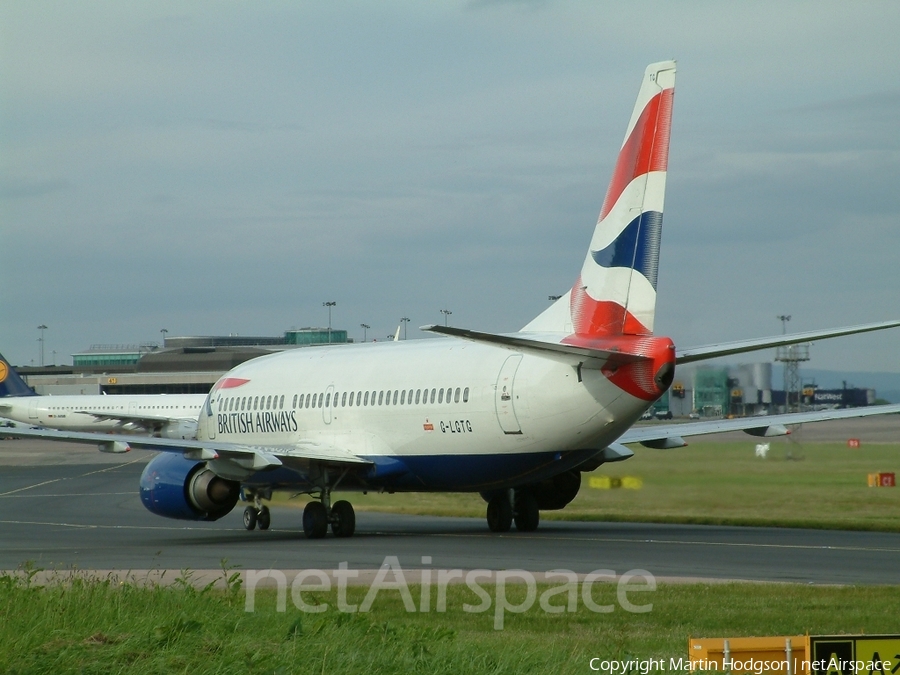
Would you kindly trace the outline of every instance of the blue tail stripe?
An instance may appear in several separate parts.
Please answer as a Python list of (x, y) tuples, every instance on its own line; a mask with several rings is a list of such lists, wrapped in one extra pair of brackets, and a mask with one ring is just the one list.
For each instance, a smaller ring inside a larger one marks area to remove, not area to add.
[(36, 394), (33, 389), (26, 384), (4, 357), (0, 354), (0, 387), (0, 398), (9, 397), (35, 396)]
[(655, 290), (657, 286), (659, 253), (663, 213), (656, 211), (649, 211), (643, 213), (629, 223), (616, 239), (600, 251), (591, 251), (591, 255), (596, 263), (605, 268), (617, 267), (634, 269), (647, 278)]

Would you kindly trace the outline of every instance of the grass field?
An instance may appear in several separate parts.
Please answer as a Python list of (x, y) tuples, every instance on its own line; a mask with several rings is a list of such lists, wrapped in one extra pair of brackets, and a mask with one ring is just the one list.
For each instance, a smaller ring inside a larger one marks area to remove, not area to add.
[[(705, 442), (674, 450), (653, 450), (637, 446), (633, 459), (604, 466), (592, 473), (584, 474), (581, 492), (565, 510), (541, 512), (542, 519), (666, 522), (900, 531), (900, 488), (868, 488), (866, 475), (873, 472), (896, 472), (900, 478), (900, 444), (867, 444), (857, 450), (838, 443), (798, 443), (785, 439), (772, 440), (767, 458), (755, 457), (756, 439), (748, 436), (745, 442)], [(355, 495), (351, 498), (356, 509), (405, 513), (483, 517), (486, 505), (477, 494), (379, 494)], [(590, 478), (609, 477), (639, 477), (641, 489), (591, 489)]]
[[(632, 615), (619, 607), (607, 614), (593, 613), (580, 604), (575, 613), (546, 614), (537, 604), (524, 614), (508, 614), (505, 631), (494, 630), (491, 614), (464, 613), (462, 604), (478, 602), (466, 586), (450, 586), (446, 613), (407, 613), (397, 591), (381, 591), (368, 614), (337, 612), (334, 593), (317, 593), (314, 600), (331, 604), (324, 614), (303, 614), (289, 600), (286, 612), (276, 612), (274, 592), (258, 592), (255, 612), (244, 612), (244, 589), (234, 583), (229, 591), (197, 590), (185, 584), (147, 589), (101, 581), (38, 588), (0, 576), (0, 672), (7, 673), (368, 673), (586, 673), (590, 658), (678, 658), (687, 655), (687, 637), (897, 632), (898, 587), (817, 587), (783, 584), (662, 585), (641, 600), (653, 602), (652, 611)], [(347, 601), (359, 604), (367, 589), (350, 587)], [(513, 595), (526, 592), (520, 587), (511, 589), (510, 599), (520, 601)], [(418, 598), (419, 588), (411, 587), (413, 597)]]

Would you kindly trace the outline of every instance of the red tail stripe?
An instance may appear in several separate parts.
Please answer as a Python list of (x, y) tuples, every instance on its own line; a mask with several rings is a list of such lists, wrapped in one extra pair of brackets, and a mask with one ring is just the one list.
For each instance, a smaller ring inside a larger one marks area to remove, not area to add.
[(647, 103), (632, 132), (620, 151), (613, 176), (609, 185), (600, 216), (600, 220), (606, 217), (629, 183), (637, 177), (652, 171), (665, 171), (667, 166), (674, 88), (664, 89)]

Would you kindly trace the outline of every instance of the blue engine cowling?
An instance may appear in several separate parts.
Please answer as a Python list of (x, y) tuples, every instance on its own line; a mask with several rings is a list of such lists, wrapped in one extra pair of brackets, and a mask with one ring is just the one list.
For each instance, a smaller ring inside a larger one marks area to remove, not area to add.
[(174, 453), (162, 453), (148, 463), (142, 474), (140, 482), (140, 493), (143, 504), (152, 513), (173, 519), (214, 521), (229, 513), (237, 503), (240, 493), (240, 483), (216, 476), (203, 462), (185, 459), (182, 455)]

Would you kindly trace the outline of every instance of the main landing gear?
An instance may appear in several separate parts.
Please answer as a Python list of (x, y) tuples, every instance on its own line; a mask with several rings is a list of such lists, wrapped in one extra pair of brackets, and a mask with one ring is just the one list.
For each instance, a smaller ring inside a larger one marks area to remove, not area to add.
[(526, 489), (517, 490), (509, 489), (496, 494), (489, 500), (487, 507), (487, 521), (489, 529), (493, 532), (509, 532), (514, 521), (518, 532), (532, 532), (538, 528), (540, 517), (537, 500), (531, 491)]
[[(307, 538), (314, 539), (324, 538), (330, 525), (333, 535), (343, 538), (352, 536), (355, 531), (355, 512), (351, 504), (344, 499), (331, 504), (331, 489), (322, 489), (316, 501), (309, 502), (304, 509), (302, 521), (304, 532)], [(246, 507), (243, 513), (243, 525), (249, 532), (256, 528), (268, 530), (272, 521), (268, 507), (261, 503), (261, 498), (271, 498), (271, 494), (247, 490), (243, 495), (244, 501), (254, 501), (253, 505)]]
[(321, 501), (313, 501), (308, 503), (304, 510), (303, 517), (303, 529), (307, 538), (314, 539), (322, 538), (326, 535), (329, 523), (334, 535), (341, 538), (353, 536), (355, 529), (355, 512), (349, 501), (341, 500), (330, 505), (330, 490), (324, 490), (321, 497)]

